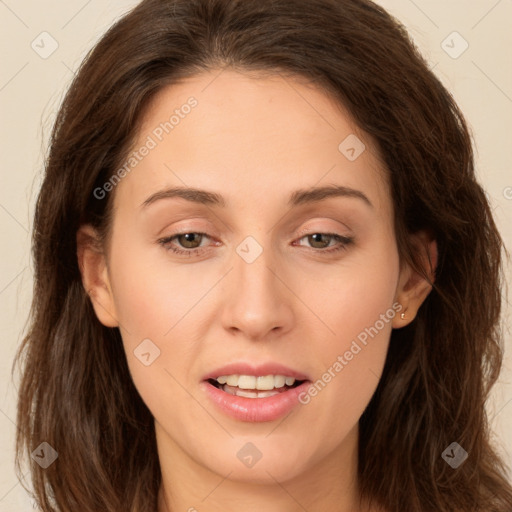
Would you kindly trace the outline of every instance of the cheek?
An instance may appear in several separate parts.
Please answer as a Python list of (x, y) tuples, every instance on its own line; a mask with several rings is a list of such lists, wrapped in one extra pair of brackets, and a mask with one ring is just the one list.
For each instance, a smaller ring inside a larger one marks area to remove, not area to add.
[[(195, 323), (202, 310), (198, 301), (205, 293), (205, 283), (197, 278), (197, 269), (194, 276), (193, 265), (184, 266), (187, 270), (176, 271), (177, 267), (166, 263), (164, 250), (159, 248), (155, 251), (146, 247), (129, 247), (120, 243), (111, 252), (111, 280), (114, 293), (116, 314), (120, 324), (123, 342), (128, 364), (134, 383), (148, 406), (156, 406), (156, 401), (162, 394), (162, 389), (180, 388), (169, 374), (175, 375), (179, 382), (184, 382), (184, 373), (194, 360), (193, 348), (197, 345), (192, 343), (194, 334), (190, 329), (190, 324)], [(173, 394), (166, 398), (172, 401)]]
[(321, 362), (321, 368), (308, 394), (303, 397), (303, 403), (315, 411), (314, 416), (318, 424), (331, 431), (348, 428), (356, 422), (366, 407), (378, 384), (386, 358), (393, 318), (398, 313), (394, 308), (396, 287), (399, 275), (399, 259), (393, 244), (383, 244), (381, 250), (363, 251), (351, 263), (347, 260), (342, 269), (331, 273), (330, 279), (320, 278), (316, 288), (309, 288), (308, 301), (314, 311), (320, 311), (319, 317), (329, 329), (323, 327), (321, 336), (316, 336), (317, 349), (315, 355)]
[(197, 270), (193, 271), (193, 265), (185, 266), (178, 271), (176, 266), (165, 263), (165, 259), (157, 257), (151, 260), (151, 250), (133, 248), (125, 251), (123, 256), (119, 252), (116, 265), (112, 254), (112, 279), (117, 317), (121, 325), (123, 343), (131, 376), (137, 390), (155, 418), (166, 426), (176, 430), (173, 434), (179, 437), (181, 424), (171, 420), (175, 418), (192, 417), (194, 422), (201, 424), (203, 410), (190, 404), (190, 398), (186, 391), (187, 372), (196, 359), (197, 346), (194, 342), (194, 332), (191, 328), (197, 321), (203, 310), (197, 302), (205, 293), (205, 282), (197, 279)]
[[(330, 329), (325, 329), (326, 349), (332, 355), (333, 351), (345, 350), (346, 346), (364, 330), (374, 325), (386, 311), (390, 309), (394, 303), (399, 274), (399, 258), (391, 237), (388, 241), (384, 235), (379, 242), (367, 247), (363, 247), (348, 255), (346, 259), (317, 275), (317, 283), (313, 287), (310, 279), (303, 284), (308, 302), (318, 312), (321, 319)], [(386, 321), (386, 328), (380, 329), (390, 334), (390, 326)]]
[(148, 337), (162, 340), (171, 338), (174, 328), (188, 315), (205, 292), (205, 282), (198, 278), (197, 268), (192, 265), (184, 265), (180, 268), (166, 261), (164, 249), (133, 248), (126, 252), (126, 256), (117, 258), (116, 264), (112, 255), (112, 279), (117, 317), (129, 339), (134, 341)]

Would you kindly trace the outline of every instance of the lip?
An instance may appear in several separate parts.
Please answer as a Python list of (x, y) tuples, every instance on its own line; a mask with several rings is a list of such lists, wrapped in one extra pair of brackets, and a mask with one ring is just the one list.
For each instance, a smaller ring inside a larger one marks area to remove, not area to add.
[(309, 379), (298, 386), (270, 397), (262, 398), (249, 398), (232, 395), (217, 388), (206, 380), (200, 383), (201, 388), (212, 402), (224, 413), (238, 420), (248, 422), (268, 422), (276, 420), (284, 416), (289, 413), (300, 404), (298, 397), (301, 393), (305, 392), (311, 383)]
[(278, 363), (270, 362), (257, 365), (244, 362), (235, 362), (216, 369), (210, 372), (203, 377), (202, 380), (215, 379), (220, 376), (229, 375), (246, 375), (255, 376), (278, 375), (293, 377), (297, 380), (311, 380), (307, 375), (287, 367)]

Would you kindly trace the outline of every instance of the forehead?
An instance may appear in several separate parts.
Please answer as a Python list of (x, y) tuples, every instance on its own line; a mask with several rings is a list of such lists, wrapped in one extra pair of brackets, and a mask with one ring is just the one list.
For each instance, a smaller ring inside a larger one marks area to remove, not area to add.
[(219, 192), (227, 199), (227, 205), (262, 205), (261, 201), (288, 201), (291, 191), (308, 187), (333, 184), (364, 190), (366, 195), (373, 196), (373, 203), (382, 206), (389, 200), (386, 175), (374, 142), (361, 131), (342, 106), (323, 91), (301, 80), (279, 75), (255, 76), (224, 69), (201, 73), (164, 88), (156, 94), (144, 113), (132, 151), (136, 152), (144, 146), (152, 148), (138, 161), (132, 160), (133, 168), (117, 187), (116, 200), (139, 205), (150, 195), (163, 187), (178, 186), (201, 188)]

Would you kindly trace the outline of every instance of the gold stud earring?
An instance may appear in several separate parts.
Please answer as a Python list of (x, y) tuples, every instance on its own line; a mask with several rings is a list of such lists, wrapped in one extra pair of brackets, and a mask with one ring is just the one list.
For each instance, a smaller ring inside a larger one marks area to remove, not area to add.
[(405, 319), (405, 313), (401, 313), (400, 317), (402, 320)]

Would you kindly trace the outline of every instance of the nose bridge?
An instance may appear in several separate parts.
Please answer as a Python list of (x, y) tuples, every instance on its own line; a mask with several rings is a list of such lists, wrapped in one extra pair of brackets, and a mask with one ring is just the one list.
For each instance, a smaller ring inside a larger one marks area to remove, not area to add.
[(261, 232), (255, 236), (248, 236), (236, 247), (233, 259), (233, 270), (230, 274), (232, 282), (224, 302), (223, 320), (226, 328), (231, 329), (235, 328), (254, 338), (263, 337), (269, 331), (278, 327), (284, 328), (291, 320), (291, 311), (284, 292), (285, 287), (280, 281), (276, 256), (272, 251), (270, 239)]
[[(235, 274), (240, 286), (246, 288), (248, 292), (259, 295), (264, 295), (269, 293), (269, 289), (274, 287), (275, 274), (269, 271), (275, 259), (267, 237), (265, 240), (265, 246), (261, 245), (253, 236), (249, 236), (240, 243), (236, 249), (237, 257), (235, 260)], [(244, 289), (240, 291), (244, 294)]]

